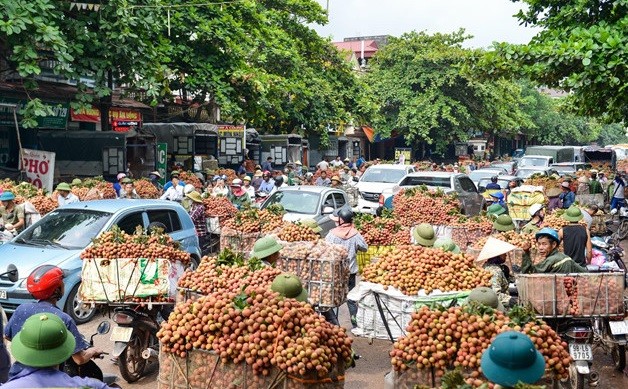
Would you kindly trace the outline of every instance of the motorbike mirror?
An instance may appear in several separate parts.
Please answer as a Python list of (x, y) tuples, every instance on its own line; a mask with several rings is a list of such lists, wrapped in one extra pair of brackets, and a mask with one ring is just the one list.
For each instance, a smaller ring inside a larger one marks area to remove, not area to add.
[(9, 264), (7, 268), (7, 272), (4, 274), (7, 274), (10, 281), (14, 283), (18, 281), (19, 277), (17, 267), (13, 264)]
[(324, 206), (322, 212), (322, 214), (326, 215), (327, 214), (332, 214), (334, 211), (334, 207)]
[(102, 335), (107, 334), (110, 330), (110, 323), (107, 321), (103, 321), (98, 325), (97, 330), (98, 334)]

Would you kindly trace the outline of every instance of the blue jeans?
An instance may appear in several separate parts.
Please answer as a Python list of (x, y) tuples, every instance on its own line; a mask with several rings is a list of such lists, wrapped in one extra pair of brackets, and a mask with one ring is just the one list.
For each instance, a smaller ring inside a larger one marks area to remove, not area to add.
[(614, 209), (623, 207), (625, 204), (625, 200), (626, 199), (613, 197), (611, 200), (610, 206), (611, 210)]

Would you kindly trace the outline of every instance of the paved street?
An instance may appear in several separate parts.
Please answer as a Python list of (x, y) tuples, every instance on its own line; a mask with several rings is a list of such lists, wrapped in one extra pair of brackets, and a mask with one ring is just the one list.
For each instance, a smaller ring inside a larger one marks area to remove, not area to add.
[[(364, 338), (354, 338), (354, 348), (361, 358), (357, 363), (356, 368), (348, 370), (345, 388), (350, 389), (373, 388), (384, 388), (384, 376), (390, 369), (390, 362), (388, 354), (391, 348), (391, 341), (375, 340), (371, 342)], [(597, 350), (595, 356), (595, 367), (599, 369), (601, 378), (598, 388), (602, 389), (619, 388), (628, 388), (628, 378), (622, 374), (613, 370), (610, 366), (611, 362), (610, 357), (603, 354), (601, 350)], [(141, 388), (155, 388), (157, 384), (157, 370), (135, 384), (128, 384), (120, 379), (119, 383), (124, 387)], [(100, 321), (108, 318), (96, 317), (93, 321), (79, 327), (84, 335), (92, 334)], [(117, 367), (107, 357), (102, 361), (97, 362), (105, 372), (120, 375)], [(95, 345), (111, 353), (112, 344), (109, 340), (109, 335), (95, 337)], [(341, 308), (340, 315), (340, 321), (346, 328), (350, 327), (346, 306)]]

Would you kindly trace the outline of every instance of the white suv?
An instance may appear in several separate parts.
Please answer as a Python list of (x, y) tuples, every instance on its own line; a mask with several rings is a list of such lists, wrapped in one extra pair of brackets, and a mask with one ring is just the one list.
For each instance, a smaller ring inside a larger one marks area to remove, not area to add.
[(415, 171), (414, 165), (388, 164), (377, 164), (369, 167), (360, 178), (356, 186), (359, 192), (359, 196), (357, 208), (358, 212), (374, 214), (379, 206), (379, 197), (385, 189), (391, 189), (400, 183), (406, 175)]

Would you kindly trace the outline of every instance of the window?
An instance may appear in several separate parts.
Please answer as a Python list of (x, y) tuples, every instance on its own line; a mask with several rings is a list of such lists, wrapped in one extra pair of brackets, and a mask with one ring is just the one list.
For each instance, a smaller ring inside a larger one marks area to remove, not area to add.
[(335, 208), (339, 208), (345, 205), (345, 201), (344, 196), (340, 193), (333, 193), (333, 195), (335, 202)]
[(437, 187), (450, 188), (451, 185), (449, 177), (438, 177), (416, 176), (408, 176), (401, 182), (400, 186), (416, 186), (423, 185)]
[(110, 213), (81, 210), (61, 210), (52, 211), (44, 218), (35, 224), (33, 228), (26, 230), (15, 242), (36, 245), (48, 244), (69, 249), (81, 249), (87, 246), (97, 235), (111, 217)]
[(148, 214), (149, 224), (154, 222), (163, 223), (166, 227), (166, 233), (170, 233), (181, 230), (181, 223), (177, 214), (176, 211), (170, 210), (153, 210), (147, 212)]
[(120, 229), (129, 234), (133, 234), (138, 226), (144, 227), (143, 216), (143, 212), (136, 212), (125, 216), (120, 220), (116, 224)]
[(460, 177), (459, 182), (461, 187), (463, 191), (468, 192), (476, 192), (477, 190), (473, 182), (467, 177)]
[(331, 194), (329, 194), (326, 198), (323, 204), (323, 207), (330, 207), (334, 208), (334, 202), (333, 195)]

